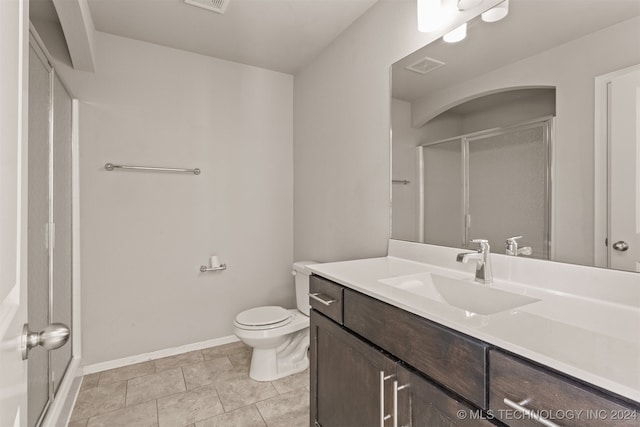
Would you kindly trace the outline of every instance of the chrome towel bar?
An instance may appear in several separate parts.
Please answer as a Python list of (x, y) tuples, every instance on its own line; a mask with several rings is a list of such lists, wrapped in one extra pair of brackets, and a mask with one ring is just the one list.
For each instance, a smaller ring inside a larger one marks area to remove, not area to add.
[(156, 171), (179, 172), (193, 173), (195, 175), (199, 175), (202, 171), (198, 168), (193, 169), (179, 168), (153, 167), (145, 166), (121, 165), (117, 165), (110, 163), (106, 163), (104, 168), (108, 171), (112, 171), (115, 169), (130, 169), (137, 170)]

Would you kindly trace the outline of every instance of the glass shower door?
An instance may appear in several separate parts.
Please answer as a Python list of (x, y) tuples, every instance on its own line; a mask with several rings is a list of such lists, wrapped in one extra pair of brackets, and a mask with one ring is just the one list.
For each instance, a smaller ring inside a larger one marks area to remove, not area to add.
[[(49, 221), (49, 171), (50, 75), (51, 69), (39, 53), (31, 46), (30, 51), (29, 78), (29, 125), (28, 176), (28, 322), (31, 330), (40, 331), (49, 324), (49, 272), (50, 274), (48, 233)], [(48, 352), (37, 349), (30, 352), (28, 362), (28, 427), (38, 424), (49, 403), (49, 357)]]
[[(54, 323), (61, 323), (71, 327), (72, 313), (72, 192), (71, 183), (72, 159), (71, 155), (72, 99), (56, 75), (45, 55), (32, 39), (30, 44), (29, 81), (28, 205), (28, 329), (37, 332)], [(35, 346), (28, 354), (28, 393), (27, 426), (32, 427), (40, 425), (53, 401), (72, 357), (72, 345), (68, 343), (59, 348), (49, 351)]]
[(550, 234), (550, 219), (549, 120), (506, 130), (477, 135), (472, 138), (466, 138), (468, 150), (467, 158), (468, 184), (467, 216), (468, 240), (479, 238), (488, 239), (492, 244), (492, 252), (505, 253), (504, 243), (508, 237), (523, 236), (518, 245), (532, 247), (532, 256), (536, 258), (549, 259)]
[[(68, 326), (72, 327), (72, 194), (72, 153), (71, 148), (72, 134), (72, 98), (54, 73), (53, 90), (53, 138), (52, 151), (53, 169), (52, 174), (53, 180), (52, 219), (55, 226), (55, 244), (53, 250), (53, 257), (51, 315), (51, 322), (62, 323)], [(71, 360), (72, 354), (72, 337), (69, 342), (60, 348), (50, 352), (51, 362), (50, 370), (53, 393), (57, 393), (61, 381)]]

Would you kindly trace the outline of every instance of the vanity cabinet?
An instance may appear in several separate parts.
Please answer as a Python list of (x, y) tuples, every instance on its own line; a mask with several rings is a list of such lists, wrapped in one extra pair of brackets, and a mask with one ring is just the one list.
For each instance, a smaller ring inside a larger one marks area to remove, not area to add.
[(486, 419), (482, 419), (481, 412), (454, 395), (449, 394), (426, 379), (413, 369), (406, 367), (396, 358), (365, 341), (313, 310), (311, 316), (311, 426), (330, 427), (390, 427), (411, 426), (415, 427), (468, 426), (490, 427), (495, 425)]
[(311, 306), (310, 343), (311, 375), (310, 426), (315, 427), (379, 427), (508, 426), (513, 427), (640, 426), (640, 404), (623, 400), (501, 350), (483, 342), (313, 274), (310, 279)]
[(378, 426), (389, 426), (393, 424), (382, 424), (380, 420), (385, 417), (392, 406), (390, 384), (391, 376), (395, 374), (396, 365), (395, 361), (379, 350), (360, 340), (314, 310), (311, 314), (311, 380), (312, 396), (311, 415), (312, 425), (319, 425), (323, 427)]
[[(397, 312), (387, 314), (386, 309), (392, 307), (316, 276), (311, 276), (310, 290), (326, 302), (333, 301), (327, 305), (312, 298), (310, 333), (311, 343), (311, 426), (332, 427), (392, 427), (406, 426), (427, 427), (450, 426), (494, 426), (492, 422), (482, 419), (482, 412), (454, 393), (430, 381), (396, 354), (382, 348), (381, 343), (423, 366), (424, 370), (440, 375), (445, 382), (455, 386), (461, 376), (473, 372), (465, 364), (445, 362), (445, 359), (469, 360), (467, 344), (475, 350), (475, 343), (457, 341), (459, 335), (445, 336), (446, 332), (430, 322), (422, 323), (423, 318), (400, 319), (395, 315), (407, 312), (394, 308)], [(398, 327), (393, 334), (399, 340), (391, 343), (384, 340), (387, 335), (386, 323)], [(420, 326), (412, 336), (407, 335), (408, 319)], [(412, 351), (403, 351), (401, 347), (413, 348), (410, 340), (424, 343)], [(335, 304), (343, 306), (343, 315), (337, 315), (330, 307)], [(484, 387), (484, 375), (479, 383), (468, 390)], [(476, 361), (484, 365), (484, 348)], [(432, 362), (427, 364), (425, 354), (435, 354)], [(344, 327), (328, 316), (344, 320)], [(369, 336), (360, 335), (347, 324)], [(447, 368), (452, 379), (444, 377)]]
[(344, 290), (344, 323), (345, 327), (379, 346), (418, 370), (481, 408), (486, 408), (487, 404), (486, 364), (487, 345), (421, 317), (349, 289)]

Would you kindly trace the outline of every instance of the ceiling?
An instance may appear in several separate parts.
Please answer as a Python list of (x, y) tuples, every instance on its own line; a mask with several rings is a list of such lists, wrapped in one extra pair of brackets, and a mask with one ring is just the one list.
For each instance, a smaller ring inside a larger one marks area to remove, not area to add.
[[(336, 37), (379, 0), (231, 0), (224, 15), (187, 4), (182, 0), (88, 0), (91, 15), (97, 31), (103, 32), (231, 61), (286, 73), (294, 74), (320, 54)], [(35, 20), (56, 21), (57, 17), (51, 0), (31, 0), (31, 18)]]
[[(604, 28), (640, 15), (640, 0), (511, 0), (507, 17), (497, 23), (485, 23), (479, 17), (469, 22), (467, 38), (459, 43), (451, 44), (439, 39), (397, 62), (392, 66), (393, 98), (412, 102), (438, 90), (489, 72), (493, 70)], [(446, 64), (424, 75), (404, 69), (427, 56)], [(636, 44), (640, 46), (640, 27)]]

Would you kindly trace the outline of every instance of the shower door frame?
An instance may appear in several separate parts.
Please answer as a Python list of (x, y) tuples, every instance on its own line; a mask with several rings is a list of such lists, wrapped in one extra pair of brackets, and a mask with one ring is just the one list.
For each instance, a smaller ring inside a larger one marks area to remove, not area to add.
[[(71, 301), (70, 342), (65, 345), (71, 346), (70, 359), (67, 364), (62, 378), (52, 378), (50, 351), (48, 356), (49, 388), (49, 398), (35, 426), (45, 427), (56, 426), (69, 420), (72, 408), (67, 404), (67, 400), (75, 395), (80, 386), (80, 382), (76, 375), (80, 369), (80, 363), (82, 355), (80, 317), (80, 233), (79, 226), (80, 222), (79, 193), (80, 186), (79, 177), (79, 102), (57, 71), (52, 57), (34, 26), (30, 22), (29, 29), (29, 49), (33, 48), (36, 54), (49, 70), (50, 91), (49, 158), (49, 219), (51, 223), (53, 212), (53, 155), (54, 143), (53, 139), (54, 97), (56, 79), (69, 96), (71, 103), (70, 155), (71, 179), (69, 191), (71, 191), (71, 204), (69, 213), (71, 217), (71, 235), (70, 239), (71, 249), (70, 259), (71, 267)], [(49, 321), (52, 322), (53, 304), (53, 269), (52, 247), (49, 249)], [(50, 229), (49, 237), (53, 234)]]
[[(545, 204), (544, 208), (543, 253), (544, 259), (553, 260), (553, 208), (553, 191), (552, 193), (554, 132), (555, 116), (544, 116), (539, 118), (523, 122), (515, 125), (495, 128), (474, 132), (444, 139), (420, 144), (417, 148), (419, 163), (418, 170), (419, 182), (424, 183), (424, 160), (423, 155), (425, 147), (451, 142), (460, 141), (461, 147), (461, 168), (463, 188), (462, 193), (462, 202), (463, 210), (461, 220), (461, 234), (460, 248), (470, 248), (469, 235), (470, 218), (469, 209), (469, 144), (474, 141), (495, 136), (502, 135), (520, 130), (526, 130), (541, 127), (542, 131), (544, 160), (545, 167), (544, 176), (544, 196)], [(424, 202), (426, 198), (424, 194), (419, 194), (420, 203), (418, 218), (423, 224), (418, 228), (421, 234), (421, 241), (426, 242), (426, 230), (424, 226)], [(417, 187), (420, 193), (425, 193), (422, 185)]]

